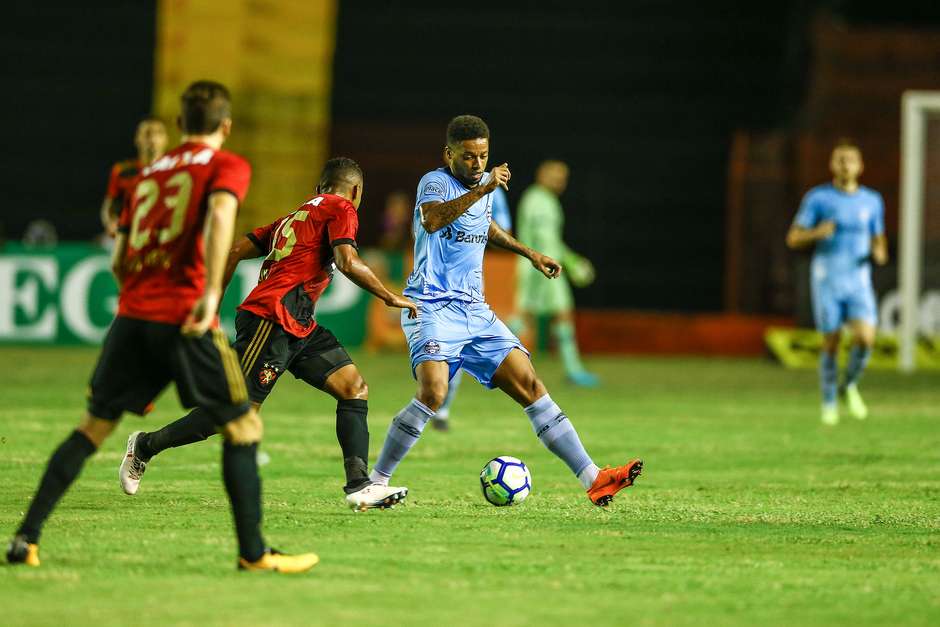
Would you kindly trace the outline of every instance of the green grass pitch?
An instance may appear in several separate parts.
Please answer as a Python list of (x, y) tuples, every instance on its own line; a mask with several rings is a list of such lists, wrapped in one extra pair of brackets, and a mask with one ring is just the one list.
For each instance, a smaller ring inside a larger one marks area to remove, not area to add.
[[(600, 465), (644, 457), (643, 477), (604, 511), (591, 505), (567, 468), (541, 447), (524, 415), (510, 400), (465, 378), (449, 435), (428, 430), (394, 479), (412, 489), (406, 506), (354, 515), (342, 504), (342, 465), (334, 434), (334, 401), (286, 376), (266, 405), (265, 528), (270, 543), (284, 550), (313, 549), (322, 563), (308, 575), (293, 577), (236, 573), (234, 536), (220, 477), (218, 441), (167, 452), (153, 463), (136, 498), (122, 495), (115, 475), (130, 430), (157, 427), (181, 414), (174, 393), (166, 394), (146, 421), (130, 415), (88, 465), (45, 529), (39, 569), (0, 566), (0, 624), (71, 625), (485, 625), (940, 624), (940, 388), (936, 375), (871, 372), (861, 386), (873, 414), (864, 424), (847, 418), (834, 430), (818, 425), (815, 372), (790, 372), (761, 360), (598, 359), (591, 362), (606, 383), (597, 392), (568, 388), (552, 359), (538, 355), (535, 365)], [(50, 453), (78, 420), (94, 350), (0, 348), (4, 371), (0, 387), (0, 530), (11, 535)], [(392, 415), (414, 392), (405, 356), (356, 356), (371, 389), (370, 414), (373, 462)], [(483, 502), (477, 477), (484, 462), (501, 453), (526, 460), (533, 475), (533, 494), (517, 508), (495, 508)]]

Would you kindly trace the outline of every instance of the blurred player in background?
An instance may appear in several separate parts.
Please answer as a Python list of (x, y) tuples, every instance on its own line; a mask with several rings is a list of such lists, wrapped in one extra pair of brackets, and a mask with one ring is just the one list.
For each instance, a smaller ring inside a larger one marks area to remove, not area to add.
[(238, 207), (247, 192), (251, 171), (247, 160), (221, 149), (232, 127), (230, 96), (225, 86), (207, 80), (191, 84), (182, 95), (180, 122), (183, 143), (155, 162), (143, 168), (130, 203), (123, 210), (113, 257), (113, 268), (120, 287), (118, 313), (109, 330), (91, 380), (86, 414), (76, 428), (52, 455), (27, 512), (8, 549), (8, 562), (39, 566), (38, 543), (42, 527), (55, 506), (80, 473), (85, 462), (114, 430), (125, 410), (143, 415), (172, 380), (184, 406), (203, 406), (223, 433), (222, 475), (231, 504), (238, 541), (240, 569), (296, 573), (311, 569), (320, 559), (312, 553), (290, 557), (268, 548), (261, 534), (261, 484), (255, 459), (262, 432), (261, 420), (250, 405), (235, 355), (218, 326), (216, 314), (222, 294), (223, 276)]
[[(265, 256), (258, 284), (238, 308), (235, 324), (237, 336), (233, 347), (238, 354), (250, 401), (257, 412), (285, 371), (336, 398), (336, 432), (343, 454), (346, 477), (346, 504), (357, 510), (390, 507), (405, 499), (407, 488), (372, 485), (368, 477), (368, 389), (359, 371), (338, 339), (327, 329), (317, 324), (314, 314), (317, 301), (332, 279), (334, 265), (355, 283), (379, 298), (389, 307), (408, 309), (411, 315), (416, 315), (415, 304), (389, 291), (357, 255), (358, 212), (364, 185), (361, 168), (352, 159), (336, 158), (325, 163), (317, 189), (317, 195), (286, 216), (246, 234), (230, 251), (224, 281), (226, 286), (240, 260)], [(124, 493), (135, 495), (150, 460), (164, 450), (205, 440), (217, 432), (209, 410), (199, 407), (186, 416), (154, 432), (137, 431), (129, 435), (126, 454), (118, 473)]]
[(166, 151), (168, 140), (167, 130), (162, 120), (149, 116), (139, 122), (136, 129), (134, 141), (137, 151), (137, 158), (121, 161), (114, 164), (111, 169), (106, 194), (101, 206), (100, 215), (103, 227), (108, 236), (112, 237), (116, 235), (119, 217), (125, 203), (130, 199), (138, 176), (143, 168), (160, 158)]
[[(432, 427), (439, 431), (450, 431), (450, 410), (462, 380), (462, 370), (458, 369), (450, 381), (447, 395), (442, 405), (432, 419)], [(512, 235), (512, 221), (508, 198), (505, 191), (502, 187), (497, 186), (492, 193), (492, 220), (506, 232)]]
[[(567, 279), (579, 287), (593, 282), (594, 270), (589, 261), (572, 251), (563, 241), (564, 212), (559, 198), (568, 185), (569, 167), (561, 161), (548, 160), (540, 164), (536, 173), (536, 182), (522, 193), (518, 210), (518, 241), (562, 261)], [(571, 288), (567, 281), (545, 281), (530, 265), (520, 261), (517, 272), (517, 306), (523, 317), (522, 323), (514, 322), (513, 327), (520, 334), (525, 327), (534, 329), (538, 317), (549, 317), (552, 332), (568, 378), (575, 385), (593, 387), (599, 383), (598, 378), (585, 369), (580, 359), (574, 327), (574, 302)]]
[(393, 418), (380, 455), (369, 477), (376, 483), (387, 485), (394, 472), (446, 398), (449, 380), (460, 367), (488, 388), (499, 388), (523, 407), (539, 440), (554, 454), (565, 462), (581, 483), (592, 503), (605, 507), (621, 489), (631, 486), (643, 467), (638, 458), (620, 467), (600, 469), (586, 452), (575, 429), (539, 379), (525, 349), (517, 337), (495, 316), (483, 296), (483, 255), (488, 243), (522, 256), (547, 278), (556, 280), (562, 268), (557, 261), (518, 242), (492, 220), (492, 193), (498, 185), (507, 188), (511, 173), (506, 163), (485, 172), (489, 154), (489, 130), (482, 118), (462, 114), (448, 124), (444, 156), (448, 166), (428, 172), (419, 182), (414, 213), (414, 268), (404, 294), (419, 303), (417, 320), (402, 316), (402, 327), (409, 343), (412, 372), (418, 382), (417, 395)]
[(382, 222), (379, 249), (388, 252), (399, 252), (407, 249), (411, 244), (411, 211), (412, 207), (410, 195), (402, 191), (394, 191), (387, 196), (382, 216)]
[[(862, 155), (858, 145), (843, 139), (833, 149), (830, 161), (833, 182), (814, 187), (805, 195), (786, 239), (789, 248), (798, 249), (815, 246), (811, 267), (811, 289), (815, 325), (824, 336), (819, 365), (822, 398), (821, 419), (824, 424), (835, 425), (839, 419), (837, 396), (844, 398), (851, 416), (863, 420), (869, 412), (858, 390), (858, 381), (868, 362), (875, 339), (877, 318), (877, 305), (871, 277), (871, 261), (883, 266), (888, 261), (888, 248), (884, 230), (884, 208), (881, 194), (858, 184), (858, 178), (863, 170)], [(852, 335), (852, 344), (842, 383), (838, 383), (837, 356), (842, 326), (848, 326)]]

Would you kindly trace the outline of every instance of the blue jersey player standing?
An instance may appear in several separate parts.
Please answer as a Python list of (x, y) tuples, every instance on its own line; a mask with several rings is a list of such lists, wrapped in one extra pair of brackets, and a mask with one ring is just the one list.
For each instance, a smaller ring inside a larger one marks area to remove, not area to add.
[(501, 389), (523, 407), (539, 440), (553, 453), (564, 461), (580, 480), (593, 504), (606, 506), (617, 492), (633, 484), (643, 465), (638, 458), (620, 467), (599, 469), (590, 458), (570, 421), (551, 397), (532, 366), (529, 355), (516, 336), (495, 315), (484, 300), (482, 262), (487, 242), (525, 257), (548, 279), (557, 279), (562, 268), (557, 261), (519, 243), (492, 220), (493, 193), (498, 185), (507, 190), (511, 172), (505, 163), (486, 173), (490, 132), (482, 118), (462, 114), (448, 124), (444, 154), (446, 167), (429, 172), (419, 181), (413, 225), (415, 238), (414, 268), (404, 293), (418, 304), (418, 319), (402, 318), (402, 327), (409, 345), (412, 370), (418, 382), (417, 396), (394, 417), (371, 477), (374, 483), (387, 484), (395, 469), (418, 440), (424, 428), (446, 398), (449, 380), (460, 367), (486, 387)]
[[(442, 405), (431, 420), (432, 427), (440, 431), (449, 431), (450, 408), (455, 398), (462, 379), (462, 370), (458, 369), (449, 382), (448, 392)], [(512, 220), (507, 196), (503, 188), (498, 185), (492, 192), (492, 201), (491, 210), (492, 220), (507, 233), (512, 234)]]
[[(813, 310), (816, 327), (824, 336), (819, 366), (822, 401), (821, 421), (828, 425), (837, 424), (839, 419), (837, 397), (842, 395), (852, 416), (860, 420), (867, 417), (867, 408), (858, 390), (857, 383), (869, 359), (874, 342), (877, 319), (877, 306), (871, 278), (871, 261), (884, 266), (888, 257), (887, 241), (884, 232), (884, 206), (881, 194), (857, 183), (863, 168), (861, 150), (853, 143), (844, 139), (834, 147), (830, 161), (833, 183), (818, 186), (807, 192), (787, 236), (787, 246), (797, 249), (815, 246), (810, 275)], [(842, 384), (838, 384), (837, 352), (842, 326), (848, 326), (852, 334), (852, 345)]]

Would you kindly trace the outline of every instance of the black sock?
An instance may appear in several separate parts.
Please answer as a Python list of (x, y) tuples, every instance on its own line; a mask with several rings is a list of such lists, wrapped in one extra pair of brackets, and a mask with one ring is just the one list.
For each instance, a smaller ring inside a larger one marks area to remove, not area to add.
[(336, 412), (337, 416), (336, 425), (337, 437), (342, 450), (347, 482), (343, 490), (348, 494), (356, 491), (369, 483), (368, 472), (369, 435), (367, 422), (368, 406), (367, 400), (355, 399), (338, 401)]
[(190, 444), (204, 440), (217, 433), (216, 426), (208, 412), (200, 408), (196, 408), (188, 414), (174, 422), (167, 425), (157, 431), (144, 434), (137, 441), (137, 454), (147, 460), (166, 449)]
[(240, 556), (251, 563), (260, 559), (265, 550), (265, 545), (261, 532), (262, 511), (261, 506), (261, 483), (257, 466), (257, 443), (249, 445), (237, 445), (225, 442), (223, 446), (223, 479), (232, 507), (235, 527), (238, 540)]
[(94, 444), (82, 433), (76, 430), (59, 446), (50, 458), (43, 476), (25, 517), (17, 533), (25, 535), (29, 543), (38, 543), (43, 525), (57, 503), (79, 474), (86, 459), (96, 451)]

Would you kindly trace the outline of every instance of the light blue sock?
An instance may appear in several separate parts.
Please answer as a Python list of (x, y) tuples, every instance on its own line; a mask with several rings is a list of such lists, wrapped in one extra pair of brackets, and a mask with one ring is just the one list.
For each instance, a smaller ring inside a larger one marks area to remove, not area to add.
[(538, 438), (549, 450), (565, 462), (586, 488), (590, 488), (597, 475), (596, 468), (581, 442), (572, 424), (556, 403), (546, 394), (524, 410), (528, 416)]
[(395, 416), (389, 428), (383, 447), (370, 475), (370, 481), (387, 485), (389, 479), (408, 452), (417, 442), (428, 421), (434, 414), (432, 410), (416, 399), (413, 400)]
[(462, 380), (462, 370), (458, 369), (456, 373), (450, 381), (446, 397), (442, 405), (436, 413), (436, 418), (441, 419), (445, 419), (449, 418), (450, 408), (453, 401), (456, 396)]
[(819, 373), (823, 404), (830, 405), (836, 402), (837, 395), (838, 373), (837, 358), (835, 354), (831, 354), (825, 351), (820, 352), (819, 369)]
[(853, 345), (850, 351), (848, 362), (845, 373), (845, 382), (846, 386), (856, 384), (860, 378), (869, 361), (871, 354), (871, 349), (863, 345)]

